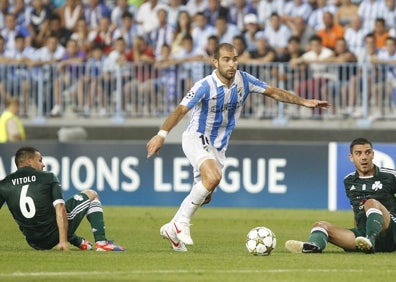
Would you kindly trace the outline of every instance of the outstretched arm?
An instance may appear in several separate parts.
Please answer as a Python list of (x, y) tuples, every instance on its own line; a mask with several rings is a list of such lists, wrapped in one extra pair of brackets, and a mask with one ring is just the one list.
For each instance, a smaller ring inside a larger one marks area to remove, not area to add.
[(56, 216), (56, 220), (58, 228), (59, 235), (59, 239), (58, 250), (60, 250), (64, 251), (69, 250), (69, 245), (67, 235), (68, 227), (68, 223), (65, 205), (64, 203), (59, 203), (55, 205)]
[(170, 114), (164, 122), (159, 131), (158, 134), (151, 138), (149, 142), (148, 142), (146, 146), (147, 150), (147, 158), (149, 158), (156, 153), (158, 153), (165, 140), (167, 134), (170, 130), (176, 126), (189, 110), (187, 107), (182, 105), (178, 105), (174, 111)]
[(310, 108), (325, 108), (329, 107), (329, 105), (328, 101), (319, 100), (313, 99), (305, 99), (293, 94), (290, 92), (283, 89), (272, 87), (269, 86), (264, 92), (263, 94), (276, 100), (282, 102), (304, 106)]

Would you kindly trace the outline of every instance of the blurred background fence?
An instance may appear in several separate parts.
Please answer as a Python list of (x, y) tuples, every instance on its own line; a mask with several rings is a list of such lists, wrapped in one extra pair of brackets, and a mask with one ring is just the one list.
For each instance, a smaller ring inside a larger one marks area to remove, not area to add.
[[(40, 123), (51, 117), (65, 118), (71, 115), (82, 116), (87, 118), (106, 117), (121, 121), (135, 117), (162, 117), (171, 112), (191, 86), (197, 81), (213, 71), (210, 65), (204, 62), (191, 62), (159, 68), (153, 65), (128, 63), (121, 66), (89, 63), (61, 66), (57, 65), (46, 65), (38, 67), (29, 67), (25, 65), (0, 65), (0, 88), (1, 92), (0, 109), (4, 109), (4, 103), (6, 95), (19, 97), (21, 105), (19, 114)], [(305, 66), (292, 67), (284, 63), (272, 63), (256, 65), (239, 65), (239, 69), (246, 71), (273, 86), (286, 89), (302, 97), (308, 98), (327, 99), (333, 106), (327, 111), (312, 110), (276, 102), (260, 95), (251, 95), (246, 104), (242, 116), (247, 119), (254, 118), (271, 119), (275, 122), (286, 123), (288, 119), (355, 119), (363, 124), (376, 119), (396, 119), (395, 103), (396, 99), (396, 73), (394, 65), (380, 64), (323, 64), (315, 63)]]

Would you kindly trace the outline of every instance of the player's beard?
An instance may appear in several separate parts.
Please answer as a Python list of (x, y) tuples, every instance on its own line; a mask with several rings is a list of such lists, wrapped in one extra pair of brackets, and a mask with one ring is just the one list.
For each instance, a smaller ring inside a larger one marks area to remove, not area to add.
[(236, 70), (234, 69), (226, 68), (228, 69), (224, 68), (221, 68), (221, 66), (218, 70), (220, 75), (226, 80), (230, 82), (233, 81), (233, 80), (235, 76)]

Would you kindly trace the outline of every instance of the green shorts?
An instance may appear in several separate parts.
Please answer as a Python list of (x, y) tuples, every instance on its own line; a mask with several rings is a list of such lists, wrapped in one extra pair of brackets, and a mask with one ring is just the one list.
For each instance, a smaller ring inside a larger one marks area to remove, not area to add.
[[(66, 200), (65, 205), (67, 214), (68, 222), (68, 237), (69, 241), (76, 236), (75, 233), (81, 222), (86, 215), (90, 205), (89, 196), (81, 192)], [(27, 241), (30, 246), (35, 249), (40, 250), (46, 250), (51, 249), (56, 246), (59, 242), (59, 234), (57, 224), (50, 233), (45, 237), (40, 240), (35, 242)]]
[[(377, 238), (375, 244), (375, 251), (378, 252), (392, 252), (396, 251), (396, 219), (395, 217), (391, 215), (389, 227), (385, 232), (385, 233), (378, 237)], [(365, 231), (366, 230), (361, 230), (356, 228), (352, 228), (351, 230), (355, 235), (355, 237), (362, 236), (366, 236)]]

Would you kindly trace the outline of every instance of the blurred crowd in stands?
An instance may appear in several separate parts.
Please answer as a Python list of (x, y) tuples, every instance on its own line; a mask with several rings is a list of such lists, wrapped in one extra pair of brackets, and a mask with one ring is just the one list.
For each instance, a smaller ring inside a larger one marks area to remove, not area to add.
[[(189, 62), (191, 83), (202, 77), (203, 73), (194, 68), (194, 63), (209, 62), (215, 48), (219, 43), (230, 42), (238, 49), (240, 64), (255, 65), (278, 62), (285, 62), (295, 68), (320, 62), (333, 63), (352, 63), (363, 62), (393, 64), (396, 60), (396, 0), (197, 0), (5, 0), (0, 0), (0, 64), (5, 65), (23, 65), (29, 68), (57, 64), (57, 70), (67, 69), (70, 65), (83, 63), (87, 66), (100, 65), (104, 67), (99, 71), (92, 66), (90, 80), (102, 71), (109, 71), (126, 63), (145, 64), (172, 73), (172, 67)], [(54, 116), (62, 114), (61, 88), (80, 76), (82, 72), (74, 71), (56, 78), (53, 87), (53, 100), (50, 113)], [(150, 74), (135, 71), (128, 81), (122, 81), (123, 89), (132, 89), (150, 80)], [(4, 82), (10, 73), (0, 73), (1, 99), (14, 95)], [(18, 94), (29, 100), (29, 85), (19, 81)], [(165, 77), (169, 92), (176, 92), (174, 81)], [(312, 80), (295, 88), (298, 94), (299, 89), (313, 87)], [(92, 99), (90, 94), (86, 99), (77, 95), (76, 100)], [(352, 106), (356, 98), (352, 95), (349, 99)], [(78, 90), (79, 84), (73, 86)], [(92, 96), (99, 92), (94, 90)], [(187, 89), (190, 85), (182, 85)]]

